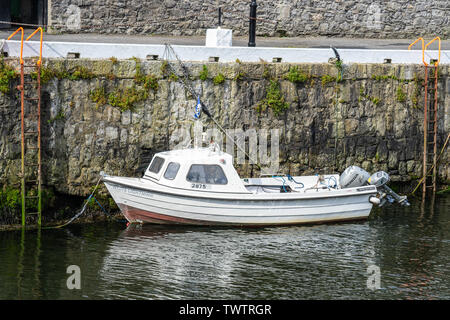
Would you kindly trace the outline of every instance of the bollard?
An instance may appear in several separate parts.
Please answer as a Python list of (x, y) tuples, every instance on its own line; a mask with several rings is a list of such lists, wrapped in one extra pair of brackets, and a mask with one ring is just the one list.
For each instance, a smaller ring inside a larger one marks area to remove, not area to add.
[(222, 23), (221, 19), (222, 15), (222, 11), (221, 7), (219, 7), (218, 14), (218, 27), (221, 27)]
[(252, 0), (251, 4), (250, 5), (250, 9), (249, 28), (249, 40), (248, 47), (255, 47), (255, 43), (256, 23), (256, 13), (257, 5), (256, 0)]

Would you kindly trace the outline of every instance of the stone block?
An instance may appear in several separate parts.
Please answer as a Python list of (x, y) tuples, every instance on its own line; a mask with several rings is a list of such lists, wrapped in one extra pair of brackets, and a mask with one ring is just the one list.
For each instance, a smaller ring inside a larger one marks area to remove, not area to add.
[(106, 127), (105, 132), (105, 134), (106, 140), (111, 141), (113, 141), (117, 139), (119, 135), (118, 130), (118, 128), (114, 127)]

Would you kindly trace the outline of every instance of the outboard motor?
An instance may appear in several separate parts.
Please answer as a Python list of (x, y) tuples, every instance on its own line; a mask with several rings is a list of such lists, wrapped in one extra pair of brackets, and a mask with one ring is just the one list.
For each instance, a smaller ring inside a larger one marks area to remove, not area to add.
[(343, 172), (339, 179), (339, 181), (341, 188), (349, 188), (358, 187), (366, 185), (373, 185), (377, 187), (378, 192), (379, 206), (383, 205), (388, 201), (391, 203), (395, 201), (402, 205), (410, 206), (406, 196), (401, 196), (396, 193), (386, 185), (390, 180), (389, 176), (386, 172), (382, 171), (377, 172), (371, 175), (368, 172), (361, 168), (356, 166), (350, 166)]
[(370, 175), (368, 172), (361, 168), (357, 166), (350, 166), (343, 172), (339, 179), (339, 181), (341, 188), (350, 188), (363, 186), (367, 184), (367, 180), (369, 179)]
[(408, 201), (406, 196), (401, 196), (396, 193), (386, 185), (390, 179), (387, 173), (383, 171), (379, 171), (370, 176), (367, 181), (370, 185), (374, 185), (377, 187), (380, 198), (380, 206), (384, 205), (387, 199), (391, 203), (395, 201), (402, 205), (408, 206), (410, 205)]

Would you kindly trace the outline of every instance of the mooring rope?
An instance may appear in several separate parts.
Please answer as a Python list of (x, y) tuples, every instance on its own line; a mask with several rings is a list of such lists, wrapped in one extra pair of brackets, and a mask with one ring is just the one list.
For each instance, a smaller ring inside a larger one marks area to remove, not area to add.
[(335, 61), (335, 66), (338, 70), (338, 76), (336, 77), (335, 90), (335, 95), (334, 112), (335, 120), (334, 118), (335, 124), (335, 137), (334, 152), (333, 167), (333, 171), (336, 171), (337, 163), (337, 156), (338, 134), (338, 111), (337, 113), (338, 105), (338, 96), (340, 92), (340, 88), (338, 85), (339, 82), (343, 80), (343, 61), (342, 61), (338, 52), (337, 49), (330, 45), (330, 47), (333, 51), (335, 55), (336, 63)]
[[(262, 167), (247, 153), (245, 149), (240, 146), (235, 140), (234, 138), (230, 136), (222, 126), (217, 122), (203, 103), (200, 99), (200, 96), (195, 90), (191, 84), (187, 82), (191, 78), (188, 70), (176, 53), (171, 45), (165, 42), (165, 50), (163, 55), (163, 59), (167, 60), (167, 65), (176, 76), (177, 72), (174, 68), (169, 61), (172, 54), (179, 64), (183, 73), (183, 77), (178, 76), (178, 82), (182, 85), (190, 92), (194, 99), (196, 98), (200, 100), (200, 102), (202, 109), (207, 115), (234, 145), (248, 157), (249, 161), (252, 161), (262, 172)], [(196, 120), (200, 119), (198, 117)]]
[[(67, 222), (61, 225), (57, 226), (47, 227), (42, 228), (44, 229), (50, 229), (61, 228), (68, 225), (74, 221), (76, 219), (83, 214), (87, 207), (90, 201), (97, 189), (102, 177), (100, 177), (92, 193), (90, 194), (82, 208), (80, 212), (78, 213)], [(99, 204), (102, 209), (106, 212), (100, 204)], [(94, 198), (97, 202), (98, 204), (98, 201)]]

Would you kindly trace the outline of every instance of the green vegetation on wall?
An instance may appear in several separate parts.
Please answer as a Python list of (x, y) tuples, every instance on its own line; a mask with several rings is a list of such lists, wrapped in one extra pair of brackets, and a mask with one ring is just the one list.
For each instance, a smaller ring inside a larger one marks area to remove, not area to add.
[[(95, 102), (97, 108), (108, 103), (112, 106), (120, 109), (121, 111), (132, 110), (137, 103), (147, 100), (149, 96), (149, 90), (153, 90), (153, 92), (157, 92), (159, 88), (158, 78), (152, 74), (145, 75), (142, 71), (139, 59), (135, 57), (131, 59), (136, 62), (136, 70), (134, 78), (135, 83), (144, 88), (139, 88), (134, 84), (130, 87), (122, 89), (121, 88), (117, 88), (111, 92), (107, 93), (105, 87), (101, 86), (94, 89), (90, 92), (90, 97), (91, 101)], [(165, 67), (163, 62), (162, 69), (166, 70), (167, 64)]]
[(56, 116), (52, 118), (47, 120), (48, 123), (51, 124), (58, 120), (66, 119), (65, 118), (65, 114), (63, 110), (60, 110)]
[(225, 80), (225, 76), (221, 73), (220, 73), (215, 77), (214, 76), (213, 81), (215, 85), (217, 85), (222, 84)]
[(0, 58), (0, 92), (7, 94), (10, 92), (10, 81), (18, 77), (19, 76), (17, 72), (3, 61), (3, 58)]
[(277, 80), (270, 80), (270, 82), (265, 99), (259, 102), (256, 108), (258, 112), (262, 112), (270, 108), (273, 112), (275, 116), (277, 116), (289, 108), (289, 104), (285, 102), (285, 100), (280, 89), (280, 86)]
[(332, 82), (336, 82), (336, 78), (329, 75), (323, 75), (321, 78), (321, 80), (322, 86), (328, 85), (327, 84)]
[(111, 106), (120, 108), (121, 111), (132, 110), (133, 106), (137, 103), (144, 101), (148, 98), (148, 90), (138, 89), (134, 86), (120, 90), (118, 89), (108, 94), (108, 102)]
[(244, 80), (246, 76), (245, 72), (241, 71), (240, 71), (234, 76), (233, 80), (235, 81), (239, 81)]
[(146, 75), (142, 73), (140, 61), (136, 58), (133, 59), (136, 61), (136, 71), (135, 76), (134, 78), (136, 83), (143, 86), (146, 90), (152, 89), (154, 92), (158, 91), (159, 87), (158, 80), (155, 75), (151, 74)]
[(361, 87), (360, 90), (360, 95), (358, 99), (359, 103), (360, 102), (364, 99), (366, 99), (370, 101), (374, 104), (377, 105), (381, 102), (379, 98), (371, 96), (367, 94), (365, 94), (365, 88)]
[(343, 79), (343, 61), (341, 60), (336, 60), (335, 65), (338, 70), (338, 76), (336, 80), (338, 82), (342, 81)]
[(271, 70), (267, 63), (268, 62), (263, 62), (263, 70), (262, 77), (265, 79), (269, 80), (271, 77)]
[[(21, 207), (21, 193), (20, 188), (10, 187), (3, 186), (3, 189), (0, 189), (0, 211), (5, 210), (10, 210), (17, 211), (18, 214)], [(42, 191), (42, 199), (43, 209), (46, 209), (52, 206), (55, 199), (55, 195), (53, 189), (49, 188), (44, 188)], [(31, 198), (26, 201), (27, 210), (37, 210), (38, 202), (38, 198)], [(32, 197), (37, 195), (37, 189), (30, 189), (26, 191), (27, 197)]]
[(109, 93), (107, 93), (104, 87), (100, 87), (96, 88), (90, 92), (90, 97), (91, 101), (95, 102), (97, 108), (108, 103), (112, 106), (120, 109), (121, 111), (132, 110), (135, 105), (140, 102), (145, 101), (148, 97), (148, 90), (135, 88), (137, 87), (133, 85), (132, 87), (121, 89), (117, 89)]
[(201, 81), (206, 81), (208, 78), (208, 69), (206, 65), (203, 65), (202, 70), (199, 74), (199, 79), (203, 80)]
[(97, 102), (96, 103), (97, 108), (101, 106), (106, 104), (108, 100), (107, 97), (106, 91), (104, 87), (100, 87), (96, 88), (90, 92), (90, 98), (93, 102)]
[(284, 77), (284, 79), (288, 80), (293, 83), (303, 83), (307, 81), (309, 77), (308, 76), (308, 75), (299, 70), (298, 66), (292, 66), (294, 67), (290, 67), (289, 71)]
[(418, 107), (418, 102), (420, 94), (421, 85), (421, 81), (423, 81), (417, 77), (417, 74), (415, 74), (414, 77), (414, 87), (413, 92), (411, 96), (411, 101), (413, 109)]
[(403, 88), (399, 85), (396, 92), (396, 97), (398, 102), (404, 102), (406, 99), (406, 95), (402, 89)]
[[(92, 79), (97, 76), (86, 68), (82, 66), (76, 66), (73, 70), (69, 71), (65, 70), (59, 71), (55, 69), (47, 67), (41, 67), (41, 71), (40, 80), (42, 85), (47, 84), (51, 79), (57, 78), (58, 80), (67, 79), (74, 81), (81, 80)], [(33, 72), (31, 75), (33, 79), (37, 79), (37, 72)]]
[(169, 72), (169, 64), (167, 60), (164, 60), (161, 65), (160, 69), (162, 77), (165, 78), (169, 79), (169, 81), (176, 81), (178, 80), (178, 76), (172, 72)]

